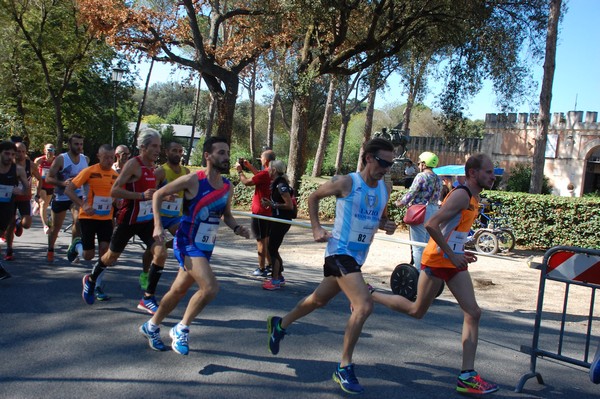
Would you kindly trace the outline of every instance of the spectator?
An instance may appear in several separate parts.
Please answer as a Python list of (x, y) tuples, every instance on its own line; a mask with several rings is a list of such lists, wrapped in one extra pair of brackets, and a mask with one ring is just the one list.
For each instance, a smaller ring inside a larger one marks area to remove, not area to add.
[[(440, 196), (443, 184), (441, 178), (434, 173), (432, 169), (437, 167), (439, 160), (436, 154), (429, 152), (423, 152), (419, 157), (419, 161), (418, 165), (420, 172), (415, 178), (407, 193), (395, 204), (398, 206), (407, 206), (417, 204), (426, 204), (427, 206), (425, 218), (422, 224), (409, 226), (410, 240), (427, 243), (429, 239), (429, 234), (425, 228), (425, 224), (429, 219), (439, 208), (439, 204)], [(413, 262), (419, 271), (421, 268), (421, 258), (424, 247), (412, 246)]]
[[(271, 197), (271, 180), (268, 169), (271, 162), (275, 160), (275, 153), (271, 150), (266, 150), (261, 155), (261, 160), (262, 170), (260, 171), (253, 167), (251, 163), (246, 160), (241, 159), (236, 166), (241, 183), (249, 187), (254, 185), (255, 191), (252, 200), (251, 210), (253, 215), (271, 216), (271, 209), (264, 206), (261, 202), (262, 197), (268, 199)], [(258, 262), (258, 267), (252, 274), (255, 276), (267, 277), (269, 273), (267, 266), (271, 264), (267, 249), (270, 231), (269, 221), (253, 217), (251, 226), (257, 242)], [(245, 176), (243, 170), (244, 166), (255, 175), (251, 178)]]

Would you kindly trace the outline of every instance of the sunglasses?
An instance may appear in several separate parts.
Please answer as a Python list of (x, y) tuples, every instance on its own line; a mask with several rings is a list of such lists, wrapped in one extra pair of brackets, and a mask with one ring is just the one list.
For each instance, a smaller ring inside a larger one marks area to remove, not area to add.
[(125, 152), (121, 153), (117, 153), (117, 155), (121, 155), (122, 156), (123, 155), (128, 156), (131, 154), (129, 152), (125, 153)]
[(46, 150), (46, 151), (51, 152), (55, 152), (55, 149), (53, 148), (49, 148), (47, 149)]
[(389, 161), (382, 159), (377, 156), (374, 156), (374, 159), (378, 162), (379, 166), (383, 168), (387, 168), (391, 167), (394, 163), (393, 161)]

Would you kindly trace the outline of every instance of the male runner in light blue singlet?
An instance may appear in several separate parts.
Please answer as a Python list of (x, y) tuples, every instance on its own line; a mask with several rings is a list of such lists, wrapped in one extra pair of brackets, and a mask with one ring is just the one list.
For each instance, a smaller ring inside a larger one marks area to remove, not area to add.
[(237, 223), (231, 212), (231, 200), (233, 196), (233, 187), (228, 179), (220, 175), (229, 172), (230, 164), (229, 146), (224, 138), (210, 137), (205, 140), (203, 148), (203, 155), (207, 165), (206, 170), (183, 176), (159, 189), (153, 197), (154, 229), (154, 238), (157, 243), (165, 243), (165, 230), (161, 220), (160, 211), (162, 202), (180, 191), (184, 192), (183, 215), (175, 237), (174, 252), (180, 264), (178, 274), (169, 291), (163, 298), (157, 311), (151, 319), (138, 329), (147, 338), (152, 349), (160, 351), (167, 350), (161, 339), (159, 325), (174, 309), (195, 282), (199, 288), (190, 299), (182, 320), (169, 331), (172, 342), (172, 349), (179, 354), (187, 355), (189, 351), (188, 342), (189, 327), (196, 316), (216, 297), (218, 290), (218, 283), (209, 263), (215, 243), (221, 216), (228, 227), (237, 235), (249, 238), (249, 230)]
[[(309, 210), (314, 239), (318, 242), (328, 242), (325, 254), (324, 271), (324, 278), (314, 292), (299, 302), (293, 310), (283, 317), (269, 316), (267, 323), (269, 338), (269, 350), (275, 356), (279, 351), (279, 344), (286, 333), (286, 329), (295, 321), (324, 306), (342, 291), (350, 301), (353, 309), (345, 330), (341, 360), (333, 374), (333, 379), (347, 393), (358, 394), (364, 391), (355, 376), (352, 355), (364, 323), (373, 310), (373, 303), (367, 286), (360, 271), (378, 227), (392, 235), (397, 225), (387, 218), (387, 205), (389, 193), (383, 178), (393, 164), (394, 147), (388, 140), (376, 138), (364, 143), (362, 159), (363, 171), (343, 176), (337, 176), (322, 185), (310, 195), (308, 200)], [(319, 200), (329, 196), (336, 196), (336, 214), (332, 234), (328, 233), (321, 225), (319, 219)]]

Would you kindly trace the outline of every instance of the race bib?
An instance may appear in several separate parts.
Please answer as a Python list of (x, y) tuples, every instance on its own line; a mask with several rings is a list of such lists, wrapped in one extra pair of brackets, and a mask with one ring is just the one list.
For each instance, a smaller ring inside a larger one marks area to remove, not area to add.
[(219, 224), (204, 223), (200, 222), (197, 232), (194, 239), (195, 245), (198, 249), (206, 251), (212, 251), (215, 245)]
[(92, 206), (96, 215), (104, 216), (109, 215), (111, 210), (112, 204), (112, 198), (104, 196), (95, 196), (93, 200)]
[(357, 228), (357, 226), (351, 226), (348, 239), (348, 249), (361, 250), (369, 246), (372, 242), (374, 237), (374, 233), (376, 230), (372, 226), (368, 226), (362, 223), (362, 228)]
[(452, 231), (447, 241), (447, 243), (455, 254), (464, 254), (464, 245), (467, 239), (468, 233), (464, 232)]
[(171, 217), (175, 217), (180, 215), (180, 212), (182, 208), (183, 202), (183, 198), (176, 198), (175, 201), (163, 201), (161, 208), (161, 213), (166, 216)]
[(7, 203), (11, 201), (14, 186), (4, 185), (0, 185), (0, 203)]
[(41, 175), (42, 179), (45, 180), (48, 174), (49, 170), (49, 168), (42, 168)]
[(151, 199), (146, 201), (139, 201), (139, 208), (138, 215), (136, 221), (137, 222), (144, 222), (149, 221), (153, 218), (152, 209), (152, 203)]

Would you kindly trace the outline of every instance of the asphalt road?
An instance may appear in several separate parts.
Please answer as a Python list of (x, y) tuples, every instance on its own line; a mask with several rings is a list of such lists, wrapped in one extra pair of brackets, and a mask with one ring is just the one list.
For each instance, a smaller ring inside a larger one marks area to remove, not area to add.
[[(45, 262), (46, 238), (37, 219), (34, 227), (15, 241), (16, 261), (4, 263), (14, 277), (0, 282), (0, 398), (175, 398), (186, 397), (209, 398), (337, 398), (346, 395), (330, 378), (339, 359), (345, 324), (349, 314), (348, 300), (341, 295), (328, 305), (294, 324), (281, 344), (280, 354), (272, 357), (267, 348), (266, 317), (272, 314), (283, 314), (314, 289), (322, 276), (319, 268), (295, 268), (293, 258), (287, 262), (286, 273), (287, 286), (279, 292), (268, 292), (260, 289), (260, 281), (249, 276), (255, 265), (255, 252), (227, 229), (221, 229), (212, 264), (220, 282), (221, 291), (191, 327), (189, 356), (181, 356), (172, 351), (156, 352), (150, 349), (137, 328), (150, 317), (136, 309), (141, 293), (137, 284), (141, 261), (141, 248), (134, 244), (128, 248), (118, 264), (105, 278), (105, 289), (112, 297), (110, 301), (87, 306), (81, 299), (81, 277), (90, 270), (90, 264), (69, 265), (64, 255), (69, 239), (68, 233), (59, 237), (55, 264)], [(460, 364), (460, 336), (462, 316), (457, 304), (438, 299), (424, 320), (414, 320), (378, 306), (366, 324), (354, 355), (357, 376), (365, 388), (364, 398), (461, 398), (453, 389)], [(546, 386), (533, 379), (528, 382), (523, 393), (513, 392), (519, 378), (529, 370), (529, 356), (520, 352), (521, 345), (531, 345), (534, 315), (527, 313), (486, 312), (481, 325), (477, 367), (483, 377), (499, 383), (502, 390), (490, 396), (500, 398), (600, 398), (600, 387), (589, 382), (587, 369), (551, 360), (539, 359), (537, 369), (543, 376)], [(166, 292), (178, 268), (171, 256), (157, 291), (159, 296)], [(168, 329), (178, 321), (184, 310), (183, 302), (163, 326), (163, 339), (169, 344)], [(586, 331), (576, 331), (566, 344), (582, 344)], [(556, 325), (550, 324), (546, 329), (555, 331)]]

